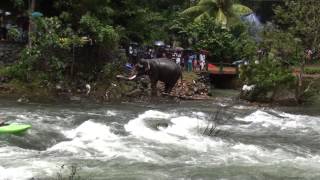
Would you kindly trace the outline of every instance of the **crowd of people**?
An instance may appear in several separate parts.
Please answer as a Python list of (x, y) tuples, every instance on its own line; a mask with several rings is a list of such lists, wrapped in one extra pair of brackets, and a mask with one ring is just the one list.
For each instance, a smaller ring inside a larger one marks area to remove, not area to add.
[(204, 71), (206, 66), (206, 53), (205, 51), (201, 51), (198, 53), (193, 51), (185, 52), (181, 51), (177, 51), (172, 53), (171, 59), (174, 61), (183, 68), (189, 72), (193, 71), (197, 72), (198, 71)]
[(166, 58), (171, 60), (177, 64), (183, 69), (186, 71), (191, 72), (195, 72), (204, 71), (206, 68), (207, 51), (202, 50), (198, 52), (195, 51), (190, 49), (176, 48), (164, 47), (166, 46), (160, 47), (150, 47), (152, 46), (142, 48), (138, 48), (136, 44), (132, 44), (134, 45), (129, 45), (127, 52), (129, 59), (129, 61), (133, 64), (137, 63), (138, 59), (141, 58), (147, 59), (160, 58)]

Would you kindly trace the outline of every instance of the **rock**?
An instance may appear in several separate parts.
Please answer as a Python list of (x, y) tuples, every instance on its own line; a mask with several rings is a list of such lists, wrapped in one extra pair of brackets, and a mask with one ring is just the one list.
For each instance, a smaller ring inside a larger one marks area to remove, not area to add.
[(59, 84), (56, 85), (56, 90), (62, 90), (62, 86)]
[(86, 94), (89, 95), (91, 91), (91, 88), (90, 84), (86, 84), (85, 88), (86, 86)]
[(244, 100), (247, 100), (252, 102), (256, 102), (271, 103), (269, 102), (284, 104), (289, 104), (295, 101), (295, 99), (296, 99), (294, 90), (290, 90), (289, 88), (285, 87), (280, 87), (276, 90), (272, 89), (268, 91), (264, 90), (260, 90), (257, 88), (251, 91), (247, 91), (241, 90), (240, 94), (240, 98)]
[(185, 94), (188, 96), (193, 96), (195, 94), (193, 92), (189, 91)]
[(72, 101), (81, 101), (81, 98), (77, 96), (71, 96), (70, 99)]
[(17, 102), (22, 103), (28, 103), (29, 101), (29, 99), (23, 96), (17, 100)]
[(281, 104), (292, 104), (292, 102), (296, 102), (296, 95), (294, 91), (295, 90), (290, 90), (286, 88), (282, 88), (276, 92), (273, 98), (273, 101)]
[(196, 92), (198, 92), (198, 88), (197, 87), (193, 87), (193, 91)]
[(3, 92), (12, 92), (13, 90), (10, 86), (2, 85), (0, 85), (0, 91)]
[(140, 89), (136, 89), (126, 94), (127, 96), (131, 97), (135, 97), (141, 95), (141, 91), (142, 92)]

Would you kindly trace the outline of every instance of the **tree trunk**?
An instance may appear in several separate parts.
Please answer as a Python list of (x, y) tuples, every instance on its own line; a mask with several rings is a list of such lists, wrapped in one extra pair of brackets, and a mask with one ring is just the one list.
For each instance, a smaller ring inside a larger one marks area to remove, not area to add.
[(35, 4), (36, 4), (35, 0), (31, 0), (31, 3), (29, 0), (29, 25), (28, 40), (28, 47), (31, 48), (32, 46), (31, 34), (33, 30), (32, 14), (34, 12), (35, 8)]

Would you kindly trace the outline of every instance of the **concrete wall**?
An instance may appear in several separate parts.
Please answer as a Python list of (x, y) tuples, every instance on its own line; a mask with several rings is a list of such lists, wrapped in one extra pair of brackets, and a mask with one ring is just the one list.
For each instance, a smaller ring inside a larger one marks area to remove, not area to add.
[(20, 57), (20, 53), (25, 46), (25, 44), (18, 43), (6, 42), (0, 42), (0, 65), (4, 65), (11, 64), (15, 63), (19, 58)]

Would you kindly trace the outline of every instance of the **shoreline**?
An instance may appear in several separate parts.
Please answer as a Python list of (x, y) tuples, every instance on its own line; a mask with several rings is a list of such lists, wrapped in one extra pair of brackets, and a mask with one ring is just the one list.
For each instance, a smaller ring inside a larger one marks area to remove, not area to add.
[(76, 86), (68, 84), (62, 85), (58, 84), (47, 86), (39, 86), (39, 85), (17, 82), (2, 83), (0, 86), (0, 97), (4, 99), (9, 99), (23, 103), (33, 102), (54, 103), (70, 103), (74, 102), (79, 103), (96, 103), (100, 104), (124, 102), (146, 102), (169, 101), (173, 102), (186, 101), (217, 101), (217, 99), (226, 99), (233, 99), (242, 103), (255, 106), (264, 107), (294, 106), (296, 107), (307, 106), (311, 104), (316, 104), (320, 101), (320, 96), (316, 94), (314, 98), (309, 101), (299, 104), (295, 102), (289, 101), (278, 102), (274, 101), (273, 102), (251, 101), (240, 98), (241, 90), (237, 89), (211, 89), (210, 85), (201, 82), (193, 83), (194, 78), (189, 78), (189, 79), (179, 82), (170, 94), (162, 94), (160, 90), (164, 87), (160, 82), (157, 86), (158, 90), (158, 96), (152, 98), (150, 93), (151, 91), (148, 80), (130, 81), (114, 81), (110, 83), (96, 82), (91, 85), (92, 87), (90, 93), (87, 92), (85, 85), (80, 86)]

